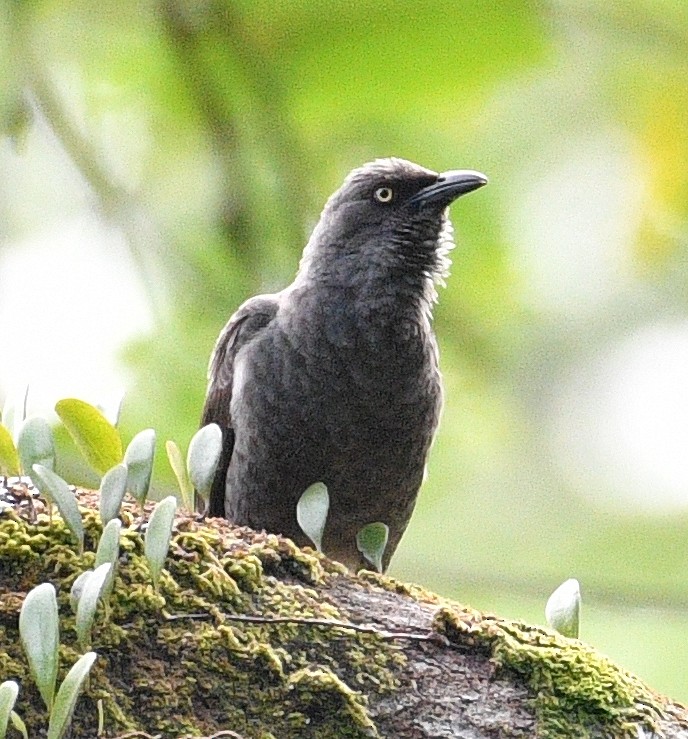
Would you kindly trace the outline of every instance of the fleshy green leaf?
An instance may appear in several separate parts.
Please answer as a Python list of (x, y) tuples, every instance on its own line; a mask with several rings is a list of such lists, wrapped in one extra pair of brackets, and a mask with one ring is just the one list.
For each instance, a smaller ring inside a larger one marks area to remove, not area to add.
[(149, 564), (154, 585), (157, 589), (160, 575), (168, 552), (174, 518), (176, 510), (177, 502), (175, 496), (168, 496), (156, 505), (151, 515), (145, 535), (145, 555)]
[(76, 498), (65, 481), (51, 470), (39, 464), (33, 464), (32, 480), (41, 493), (54, 501), (64, 521), (76, 538), (79, 546), (79, 551), (83, 552), (84, 540), (84, 532), (82, 518), (77, 503)]
[(18, 452), (15, 445), (11, 431), (5, 425), (0, 425), (0, 474), (11, 476), (18, 476), (20, 473), (20, 462)]
[(112, 566), (109, 561), (97, 567), (85, 581), (81, 595), (78, 601), (75, 624), (78, 642), (81, 649), (88, 650), (91, 645), (91, 632), (98, 604)]
[(70, 724), (79, 694), (97, 656), (95, 652), (88, 652), (81, 656), (68, 672), (58, 691), (53, 709), (50, 713), (50, 718), (47, 739), (63, 739)]
[(99, 541), (96, 553), (95, 562), (96, 568), (105, 563), (109, 563), (111, 567), (102, 590), (101, 598), (106, 605), (113, 587), (115, 572), (119, 556), (120, 545), (121, 521), (118, 519), (112, 519), (105, 527)]
[(32, 589), (27, 595), (21, 609), (19, 619), (19, 632), (23, 647), (27, 657), (31, 673), (37, 685), (39, 691), (49, 711), (52, 709), (59, 661), (58, 653), (59, 641), (59, 618), (55, 590), (52, 584), (44, 583)]
[(11, 393), (7, 395), (2, 411), (2, 423), (9, 431), (13, 440), (17, 439), (19, 428), (25, 419), (29, 389), (28, 383), (22, 389), (20, 394)]
[(141, 506), (144, 504), (149, 490), (152, 473), (156, 442), (156, 434), (154, 429), (147, 429), (136, 434), (127, 447), (124, 457), (124, 462), (128, 471), (126, 489), (134, 497)]
[(12, 711), (10, 717), (12, 725), (16, 731), (20, 732), (23, 738), (24, 739), (29, 739), (27, 730), (26, 726), (24, 722), (18, 714), (14, 711)]
[(125, 494), (128, 474), (127, 466), (123, 464), (119, 464), (107, 471), (101, 480), (99, 502), (100, 518), (104, 526), (119, 515), (123, 498)]
[(564, 636), (571, 638), (578, 638), (579, 633), (581, 601), (580, 586), (577, 579), (569, 579), (559, 586), (548, 599), (545, 609), (545, 615), (548, 624)]
[(318, 551), (322, 551), (322, 539), (329, 510), (329, 495), (327, 487), (321, 482), (316, 482), (308, 487), (301, 496), (296, 506), (296, 515), (299, 526), (313, 543)]
[(19, 690), (18, 684), (11, 679), (0, 684), (0, 739), (5, 739), (7, 729), (10, 718)]
[(79, 601), (83, 592), (86, 582), (93, 573), (92, 568), (81, 573), (74, 581), (70, 590), (70, 606), (74, 614), (76, 614)]
[(187, 465), (190, 481), (203, 500), (208, 501), (213, 481), (222, 451), (222, 431), (217, 424), (211, 423), (198, 430), (192, 438), (189, 447), (187, 457)]
[(31, 476), (34, 464), (39, 464), (53, 471), (55, 464), (55, 448), (52, 430), (49, 423), (43, 417), (35, 417), (24, 421), (19, 430), (17, 447), (24, 474)]
[(83, 401), (76, 399), (63, 399), (56, 404), (55, 410), (70, 435), (91, 466), (100, 474), (104, 474), (108, 470), (122, 461), (123, 455), (121, 439), (117, 430), (103, 415), (97, 408)]
[(374, 566), (378, 572), (383, 572), (383, 566), (382, 561), (387, 544), (389, 533), (389, 527), (385, 524), (381, 522), (375, 522), (367, 525), (360, 529), (357, 534), (356, 539), (358, 550), (363, 554), (364, 558)]
[(193, 487), (190, 482), (185, 462), (181, 451), (176, 443), (172, 440), (168, 440), (165, 445), (168, 460), (176, 478), (184, 506), (189, 510), (193, 510)]
[(111, 399), (111, 401), (105, 404), (99, 403), (97, 407), (103, 415), (113, 426), (117, 427), (119, 423), (123, 402), (126, 394), (122, 391), (116, 397)]

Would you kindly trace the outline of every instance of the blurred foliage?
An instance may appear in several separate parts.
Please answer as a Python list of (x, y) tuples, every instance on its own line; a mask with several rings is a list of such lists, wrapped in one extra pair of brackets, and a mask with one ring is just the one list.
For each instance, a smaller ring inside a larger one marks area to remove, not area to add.
[[(448, 1), (362, 0), (356, 3), (330, 0), (99, 0), (4, 0), (0, 22), (0, 126), (20, 152), (37, 120), (45, 121), (89, 188), (91, 203), (106, 223), (122, 232), (148, 292), (157, 323), (154, 332), (123, 350), (135, 378), (121, 415), (126, 434), (149, 425), (184, 446), (199, 422), (209, 350), (227, 317), (249, 294), (281, 288), (292, 278), (304, 242), (325, 199), (351, 167), (378, 156), (399, 155), (438, 169), (474, 167), (490, 175), (491, 187), (453, 207), (458, 246), (448, 289), (441, 294), (436, 321), (447, 388), (445, 416), (419, 506), (392, 571), (483, 607), (542, 622), (545, 599), (557, 583), (575, 575), (583, 588), (582, 637), (608, 649), (617, 659), (676, 697), (688, 697), (680, 666), (688, 663), (688, 509), (664, 515), (603, 502), (613, 493), (592, 459), (556, 436), (561, 398), (607, 351), (645, 325), (685, 321), (688, 310), (688, 4), (683, 0)], [(31, 227), (0, 185), (0, 214), (8, 240)], [(159, 495), (173, 484), (163, 454), (158, 454), (157, 484)], [(45, 212), (39, 192), (41, 217), (59, 221), (59, 213)], [(645, 621), (637, 608), (659, 608)]]

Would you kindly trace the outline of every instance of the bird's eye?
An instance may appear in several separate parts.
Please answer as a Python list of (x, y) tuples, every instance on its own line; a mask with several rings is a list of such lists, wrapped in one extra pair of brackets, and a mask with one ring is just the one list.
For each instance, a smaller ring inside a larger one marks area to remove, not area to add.
[(389, 187), (384, 186), (377, 188), (374, 192), (374, 197), (378, 202), (386, 204), (392, 201), (394, 197), (394, 191)]

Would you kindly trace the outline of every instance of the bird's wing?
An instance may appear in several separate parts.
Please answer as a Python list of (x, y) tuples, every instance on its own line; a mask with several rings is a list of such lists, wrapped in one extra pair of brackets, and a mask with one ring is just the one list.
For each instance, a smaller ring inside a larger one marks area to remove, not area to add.
[(265, 295), (252, 298), (244, 303), (230, 319), (220, 334), (211, 357), (208, 374), (208, 388), (201, 421), (202, 426), (212, 423), (217, 423), (223, 431), (223, 449), (212, 487), (207, 514), (211, 516), (225, 517), (225, 483), (227, 470), (231, 459), (235, 437), (231, 415), (231, 406), (235, 359), (239, 350), (255, 337), (275, 316), (278, 306), (278, 299), (276, 295)]

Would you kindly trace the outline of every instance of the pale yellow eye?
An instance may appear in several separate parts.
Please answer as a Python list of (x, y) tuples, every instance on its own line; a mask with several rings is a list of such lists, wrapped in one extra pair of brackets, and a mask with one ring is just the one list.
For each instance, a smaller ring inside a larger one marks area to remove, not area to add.
[(394, 191), (389, 187), (380, 187), (375, 190), (374, 195), (376, 200), (381, 203), (388, 203), (392, 201), (394, 197)]

